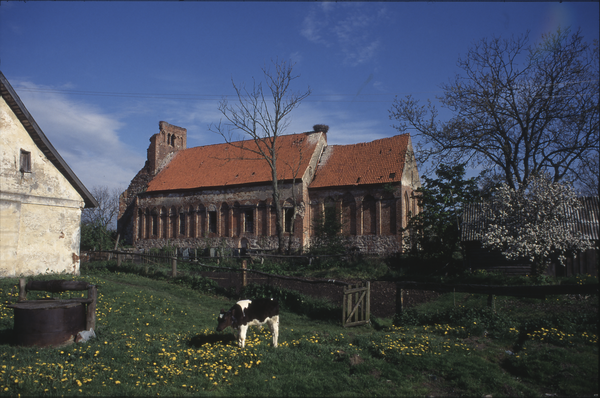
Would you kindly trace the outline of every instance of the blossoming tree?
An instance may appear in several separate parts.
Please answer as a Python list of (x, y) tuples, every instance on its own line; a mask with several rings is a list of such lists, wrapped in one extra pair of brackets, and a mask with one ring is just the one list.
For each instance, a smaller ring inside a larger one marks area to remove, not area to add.
[(593, 242), (574, 228), (574, 221), (581, 204), (571, 186), (551, 181), (551, 176), (542, 174), (531, 176), (525, 188), (512, 189), (505, 183), (495, 190), (492, 196), (483, 206), (483, 216), (487, 225), (482, 237), (483, 248), (500, 250), (508, 260), (524, 258), (531, 262), (534, 275), (541, 275), (547, 268), (552, 258), (563, 264), (568, 253), (585, 250), (593, 247)]

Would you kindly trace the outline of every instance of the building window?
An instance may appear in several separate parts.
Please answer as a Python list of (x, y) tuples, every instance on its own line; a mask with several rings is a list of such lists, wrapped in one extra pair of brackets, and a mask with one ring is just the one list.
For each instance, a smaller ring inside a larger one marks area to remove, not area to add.
[(152, 234), (153, 236), (157, 236), (158, 234), (158, 218), (157, 214), (152, 214)]
[(25, 151), (26, 150), (21, 150), (20, 155), (20, 171), (24, 173), (30, 173), (31, 171), (31, 152)]
[(217, 215), (216, 211), (209, 211), (208, 214), (209, 232), (212, 233), (217, 233)]
[(180, 213), (179, 216), (179, 234), (181, 235), (185, 235), (186, 229), (186, 220), (185, 213)]
[(410, 219), (411, 214), (410, 211), (410, 201), (409, 196), (407, 192), (406, 191), (404, 196), (405, 204), (404, 202), (405, 216), (405, 226), (408, 227)]
[(254, 214), (252, 209), (247, 209), (245, 210), (244, 211), (244, 232), (250, 233), (254, 232)]
[(143, 224), (144, 217), (143, 212), (140, 208), (138, 211), (138, 239), (143, 239), (144, 237), (143, 231), (144, 233)]
[(293, 208), (285, 208), (284, 211), (284, 219), (285, 223), (284, 227), (285, 232), (292, 232), (293, 214)]

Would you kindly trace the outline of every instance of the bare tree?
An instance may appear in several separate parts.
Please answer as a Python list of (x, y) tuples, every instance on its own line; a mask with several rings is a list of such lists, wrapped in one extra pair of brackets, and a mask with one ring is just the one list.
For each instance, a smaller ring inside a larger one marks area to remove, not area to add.
[[(278, 150), (277, 141), (278, 137), (284, 134), (289, 124), (289, 115), (311, 92), (310, 88), (303, 92), (293, 92), (290, 85), (298, 76), (293, 74), (294, 63), (282, 61), (272, 61), (274, 70), (262, 67), (266, 87), (264, 91), (261, 82), (257, 85), (255, 81), (251, 90), (246, 89), (245, 85), (237, 85), (232, 79), (232, 83), (238, 100), (232, 105), (225, 98), (220, 102), (219, 109), (226, 121), (210, 126), (210, 130), (219, 134), (224, 138), (225, 142), (250, 152), (267, 162), (271, 170), (272, 194), (276, 215), (276, 228), (278, 239), (278, 250), (281, 254), (284, 247), (284, 222), (278, 177)], [(241, 132), (242, 136), (254, 141), (255, 146), (245, 146), (243, 141), (233, 140), (233, 131)]]
[(295, 221), (299, 211), (298, 197), (302, 192), (297, 192), (296, 185), (297, 179), (302, 177), (301, 174), (301, 165), (303, 164), (304, 156), (302, 141), (307, 138), (301, 138), (300, 140), (292, 143), (292, 145), (297, 147), (299, 152), (298, 161), (295, 163), (291, 162), (286, 159), (283, 159), (284, 164), (290, 170), (292, 178), (291, 186), (292, 214), (291, 216), (290, 235), (288, 242), (287, 254), (291, 254), (292, 248), (292, 238), (295, 232)]
[(586, 196), (596, 196), (600, 195), (600, 172), (599, 155), (597, 151), (596, 154), (588, 157), (581, 162), (576, 170), (577, 176), (578, 187), (581, 195)]
[(571, 35), (569, 31), (559, 31), (544, 37), (541, 43), (530, 46), (528, 34), (506, 40), (498, 38), (477, 41), (464, 58), (458, 59), (458, 66), (464, 71), (452, 81), (441, 86), (444, 93), (438, 100), (455, 115), (445, 122), (439, 121), (437, 109), (430, 103), (421, 106), (411, 95), (403, 99), (396, 98), (390, 113), (390, 118), (399, 122), (396, 128), (402, 132), (409, 129), (417, 139), (417, 153), (422, 164), (431, 160), (434, 170), (440, 163), (482, 166), (513, 189), (527, 182), (530, 177), (544, 172), (550, 174), (554, 182), (562, 180), (577, 182), (579, 166), (597, 157), (599, 144), (599, 112), (598, 47), (596, 42), (594, 48), (585, 43), (579, 32)]
[(116, 188), (110, 189), (106, 186), (94, 186), (90, 191), (100, 206), (93, 208), (87, 208), (83, 210), (82, 217), (82, 223), (87, 224), (97, 224), (101, 226), (106, 230), (115, 229), (113, 224), (119, 212), (119, 197), (122, 190)]

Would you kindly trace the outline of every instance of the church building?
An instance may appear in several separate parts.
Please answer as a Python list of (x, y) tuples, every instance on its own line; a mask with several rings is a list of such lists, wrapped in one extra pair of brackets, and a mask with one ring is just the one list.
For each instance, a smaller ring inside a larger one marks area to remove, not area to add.
[[(278, 245), (272, 190), (272, 173), (267, 161), (256, 153), (259, 146), (251, 140), (187, 148), (187, 130), (161, 121), (158, 133), (151, 137), (146, 164), (133, 179), (127, 190), (121, 194), (118, 230), (125, 242), (141, 249), (168, 246), (202, 249), (224, 246), (237, 249), (275, 250)], [(408, 218), (419, 211), (413, 192), (421, 186), (410, 136), (405, 134), (353, 145), (327, 145), (328, 125), (314, 125), (313, 131), (280, 136), (276, 140), (277, 172), (286, 241), (295, 251), (310, 248), (316, 222), (320, 222), (326, 209), (335, 209), (347, 247), (369, 254), (386, 254), (400, 252)]]

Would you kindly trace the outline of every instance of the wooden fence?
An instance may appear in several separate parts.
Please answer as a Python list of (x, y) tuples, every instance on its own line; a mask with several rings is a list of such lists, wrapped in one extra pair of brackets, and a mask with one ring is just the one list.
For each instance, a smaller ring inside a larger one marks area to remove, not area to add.
[[(494, 308), (494, 296), (504, 296), (527, 297), (543, 299), (550, 295), (575, 294), (598, 294), (598, 284), (570, 285), (554, 285), (540, 286), (536, 285), (514, 286), (461, 284), (423, 283), (408, 281), (397, 281), (396, 286), (396, 297), (390, 297), (390, 305), (395, 305), (397, 315), (404, 311), (404, 296), (406, 290), (421, 290), (441, 292), (461, 292), (488, 295), (488, 304)], [(242, 260), (242, 268), (236, 268), (206, 265), (196, 261), (193, 266), (232, 273), (241, 272), (242, 286), (247, 286), (247, 272), (266, 277), (267, 280), (276, 279), (295, 281), (311, 284), (329, 284), (345, 287), (342, 299), (342, 325), (347, 326), (353, 326), (370, 322), (370, 282), (364, 282), (358, 287), (344, 281), (329, 279), (310, 279), (272, 274), (256, 270), (247, 269), (247, 260)], [(113, 251), (119, 267), (125, 261), (143, 265), (148, 273), (148, 266), (171, 266), (171, 276), (176, 277), (180, 272), (177, 267), (179, 258), (174, 255), (164, 254), (148, 254)]]
[(353, 285), (345, 286), (343, 294), (342, 315), (342, 325), (345, 327), (356, 326), (366, 324), (370, 322), (370, 282), (368, 281)]
[(456, 284), (426, 283), (422, 283), (406, 281), (396, 282), (396, 313), (403, 313), (404, 293), (406, 289), (423, 290), (442, 292), (462, 292), (488, 295), (488, 305), (494, 308), (494, 295), (502, 296), (525, 297), (538, 298), (544, 300), (546, 296), (552, 295), (575, 294), (581, 294), (585, 295), (598, 294), (599, 284), (567, 285), (547, 285), (543, 286), (537, 285), (510, 286), (492, 285)]

